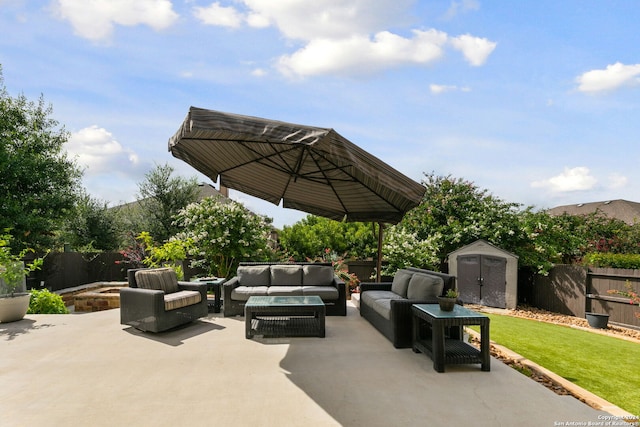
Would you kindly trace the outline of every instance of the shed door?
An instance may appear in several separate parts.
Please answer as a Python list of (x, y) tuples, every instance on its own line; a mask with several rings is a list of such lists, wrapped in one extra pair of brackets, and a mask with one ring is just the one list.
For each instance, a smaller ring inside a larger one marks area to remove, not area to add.
[(506, 258), (488, 255), (461, 255), (457, 257), (458, 267), (458, 286), (460, 293), (460, 297), (464, 303), (479, 304), (493, 307), (506, 308)]
[(457, 257), (457, 286), (460, 293), (460, 299), (465, 303), (476, 304), (480, 304), (481, 293), (480, 290), (481, 281), (480, 270), (480, 255), (461, 255)]

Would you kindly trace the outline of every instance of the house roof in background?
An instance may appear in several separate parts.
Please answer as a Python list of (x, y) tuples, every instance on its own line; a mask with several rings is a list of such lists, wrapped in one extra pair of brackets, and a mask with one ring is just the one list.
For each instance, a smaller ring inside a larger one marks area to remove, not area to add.
[[(207, 183), (199, 183), (198, 186), (198, 195), (197, 200), (199, 201), (207, 197), (215, 197), (220, 196), (226, 199), (229, 198), (225, 196), (212, 185)], [(112, 207), (115, 208), (122, 209), (133, 208), (137, 208), (140, 204), (138, 200), (131, 202)]]
[(621, 199), (616, 200), (602, 201), (598, 202), (582, 203), (560, 206), (552, 208), (546, 211), (551, 215), (559, 216), (565, 213), (572, 215), (587, 215), (598, 211), (611, 218), (615, 218), (621, 220), (630, 225), (640, 221), (640, 203)]

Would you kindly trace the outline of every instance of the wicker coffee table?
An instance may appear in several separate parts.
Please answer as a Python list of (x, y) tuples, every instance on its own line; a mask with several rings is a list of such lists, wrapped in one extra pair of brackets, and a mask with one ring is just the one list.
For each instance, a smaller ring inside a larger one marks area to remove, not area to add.
[(321, 298), (317, 296), (251, 296), (245, 305), (245, 331), (247, 340), (257, 335), (261, 335), (265, 337), (291, 337), (310, 336), (325, 337), (325, 318), (326, 308)]
[[(444, 372), (446, 364), (467, 364), (480, 363), (482, 371), (490, 371), (490, 346), (489, 327), (490, 319), (486, 316), (467, 309), (459, 305), (455, 306), (453, 311), (442, 311), (438, 304), (414, 304), (412, 308), (413, 318), (413, 351), (426, 353), (432, 357), (434, 369), (439, 372)], [(481, 333), (481, 345), (480, 350), (462, 341), (462, 335), (458, 332), (447, 338), (445, 329), (454, 330), (465, 325), (480, 325)]]

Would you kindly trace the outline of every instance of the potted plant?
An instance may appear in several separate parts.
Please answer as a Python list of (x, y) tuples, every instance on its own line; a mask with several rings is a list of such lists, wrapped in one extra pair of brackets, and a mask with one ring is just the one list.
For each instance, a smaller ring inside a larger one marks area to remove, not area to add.
[(28, 252), (35, 252), (31, 249), (24, 249), (17, 255), (11, 254), (10, 244), (12, 236), (6, 232), (0, 236), (0, 323), (5, 323), (20, 320), (24, 317), (29, 307), (30, 297), (30, 293), (26, 292), (24, 285), (26, 276), (31, 272), (40, 268), (43, 262), (42, 258), (37, 258), (32, 262), (25, 265), (23, 259)]
[(455, 305), (457, 301), (458, 295), (459, 295), (457, 291), (453, 289), (448, 289), (444, 296), (438, 296), (438, 302), (442, 311), (453, 311)]

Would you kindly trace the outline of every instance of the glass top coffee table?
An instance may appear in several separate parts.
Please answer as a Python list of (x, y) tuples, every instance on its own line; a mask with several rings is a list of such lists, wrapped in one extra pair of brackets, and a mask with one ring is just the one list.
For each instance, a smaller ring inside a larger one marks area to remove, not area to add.
[[(489, 327), (490, 319), (486, 316), (456, 304), (453, 311), (442, 311), (438, 304), (414, 304), (412, 308), (413, 322), (413, 351), (426, 353), (432, 357), (435, 371), (444, 372), (446, 364), (465, 364), (480, 363), (482, 371), (490, 371), (490, 345)], [(458, 329), (465, 325), (480, 325), (481, 333), (480, 350), (462, 341), (462, 334)], [(452, 333), (447, 337), (447, 332), (458, 328), (457, 333)]]
[(265, 337), (291, 337), (310, 336), (325, 337), (325, 322), (326, 308), (321, 298), (317, 296), (251, 296), (245, 305), (245, 331), (247, 340), (257, 335), (261, 335)]

